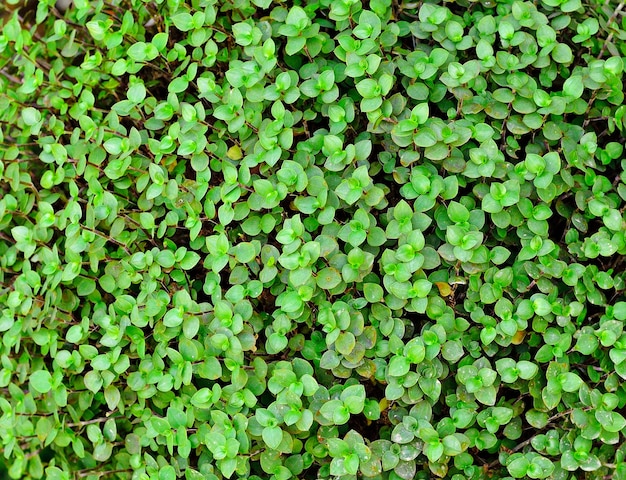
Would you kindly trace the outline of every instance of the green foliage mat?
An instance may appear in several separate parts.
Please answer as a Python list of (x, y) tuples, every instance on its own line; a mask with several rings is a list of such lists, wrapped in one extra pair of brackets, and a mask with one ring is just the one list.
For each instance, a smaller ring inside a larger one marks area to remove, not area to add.
[(626, 275), (623, 58), (626, 48), (624, 2), (589, 0), (415, 2), (399, 0), (302, 0), (300, 4), (254, 0), (76, 0), (68, 10), (45, 0), (17, 9), (7, 1), (0, 39), (0, 433), (5, 474), (14, 479), (342, 479), (625, 479)]

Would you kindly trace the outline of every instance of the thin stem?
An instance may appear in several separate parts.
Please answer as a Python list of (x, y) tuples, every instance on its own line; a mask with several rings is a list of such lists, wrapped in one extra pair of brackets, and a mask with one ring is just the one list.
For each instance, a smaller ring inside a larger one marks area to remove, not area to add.
[[(624, 8), (625, 4), (624, 2), (620, 2), (616, 8), (614, 12), (607, 22), (606, 26), (607, 30), (615, 20), (623, 8)], [(608, 44), (612, 41), (615, 32), (611, 32), (605, 41), (597, 57), (599, 59), (601, 58)]]
[[(541, 434), (542, 434), (543, 429), (534, 435), (519, 444), (514, 448), (507, 452), (511, 453), (509, 454), (515, 453), (521, 450), (531, 443), (534, 438)], [(547, 426), (553, 421), (568, 415), (572, 413), (575, 409), (570, 409), (565, 411), (557, 413), (548, 419)], [(500, 464), (499, 458), (491, 462), (487, 467), (487, 469), (490, 469), (499, 464)], [(592, 409), (592, 407), (587, 407), (582, 410), (587, 411)]]
[(93, 424), (103, 423), (112, 418), (121, 418), (117, 416), (110, 416), (108, 417), (102, 417), (86, 421), (65, 424), (66, 427), (74, 428), (78, 427), (82, 427)]
[(109, 241), (119, 246), (124, 250), (127, 255), (130, 255), (130, 250), (128, 250), (127, 246), (120, 242), (116, 240), (112, 237), (105, 234), (104, 233), (94, 229), (82, 225), (81, 227), (84, 228), (84, 229), (104, 238)]
[(9, 80), (14, 83), (20, 84), (20, 85), (24, 82), (18, 78), (9, 73), (4, 69), (3, 68), (0, 72), (4, 76)]
[(132, 469), (120, 469), (108, 471), (97, 472), (98, 467), (95, 468), (83, 470), (76, 472), (79, 478), (80, 478), (96, 474), (100, 477), (110, 475), (117, 473), (128, 472), (132, 472)]

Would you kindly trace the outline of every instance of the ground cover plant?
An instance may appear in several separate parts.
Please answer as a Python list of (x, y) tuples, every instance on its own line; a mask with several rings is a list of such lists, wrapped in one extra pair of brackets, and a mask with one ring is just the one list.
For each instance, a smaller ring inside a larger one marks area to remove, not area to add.
[(626, 279), (623, 58), (626, 54), (624, 4), (606, 0), (479, 1), (323, 0), (276, 2), (265, 0), (74, 0), (73, 4), (8, 0), (3, 7), (0, 46), (0, 396), (1, 477), (17, 479), (341, 479), (625, 479)]

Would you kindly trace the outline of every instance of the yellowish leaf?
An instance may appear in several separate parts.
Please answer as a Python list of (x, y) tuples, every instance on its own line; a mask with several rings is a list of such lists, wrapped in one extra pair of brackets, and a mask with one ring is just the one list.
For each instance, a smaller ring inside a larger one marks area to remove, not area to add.
[(240, 160), (243, 156), (241, 149), (238, 145), (233, 145), (228, 149), (227, 154), (228, 158), (232, 160)]
[(444, 282), (435, 282), (435, 284), (439, 290), (439, 292), (442, 297), (446, 297), (450, 295), (452, 293), (452, 289), (450, 285), (448, 283)]
[(520, 330), (516, 332), (516, 333), (513, 337), (511, 343), (515, 345), (518, 345), (522, 343), (526, 335), (526, 331), (524, 330)]

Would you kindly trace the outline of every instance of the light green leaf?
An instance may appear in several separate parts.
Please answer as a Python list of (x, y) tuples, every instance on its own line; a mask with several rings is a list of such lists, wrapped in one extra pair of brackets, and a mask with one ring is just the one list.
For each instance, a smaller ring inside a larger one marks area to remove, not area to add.
[(43, 394), (49, 392), (52, 388), (52, 376), (48, 371), (44, 370), (39, 370), (32, 373), (30, 377), (30, 386), (38, 392)]

